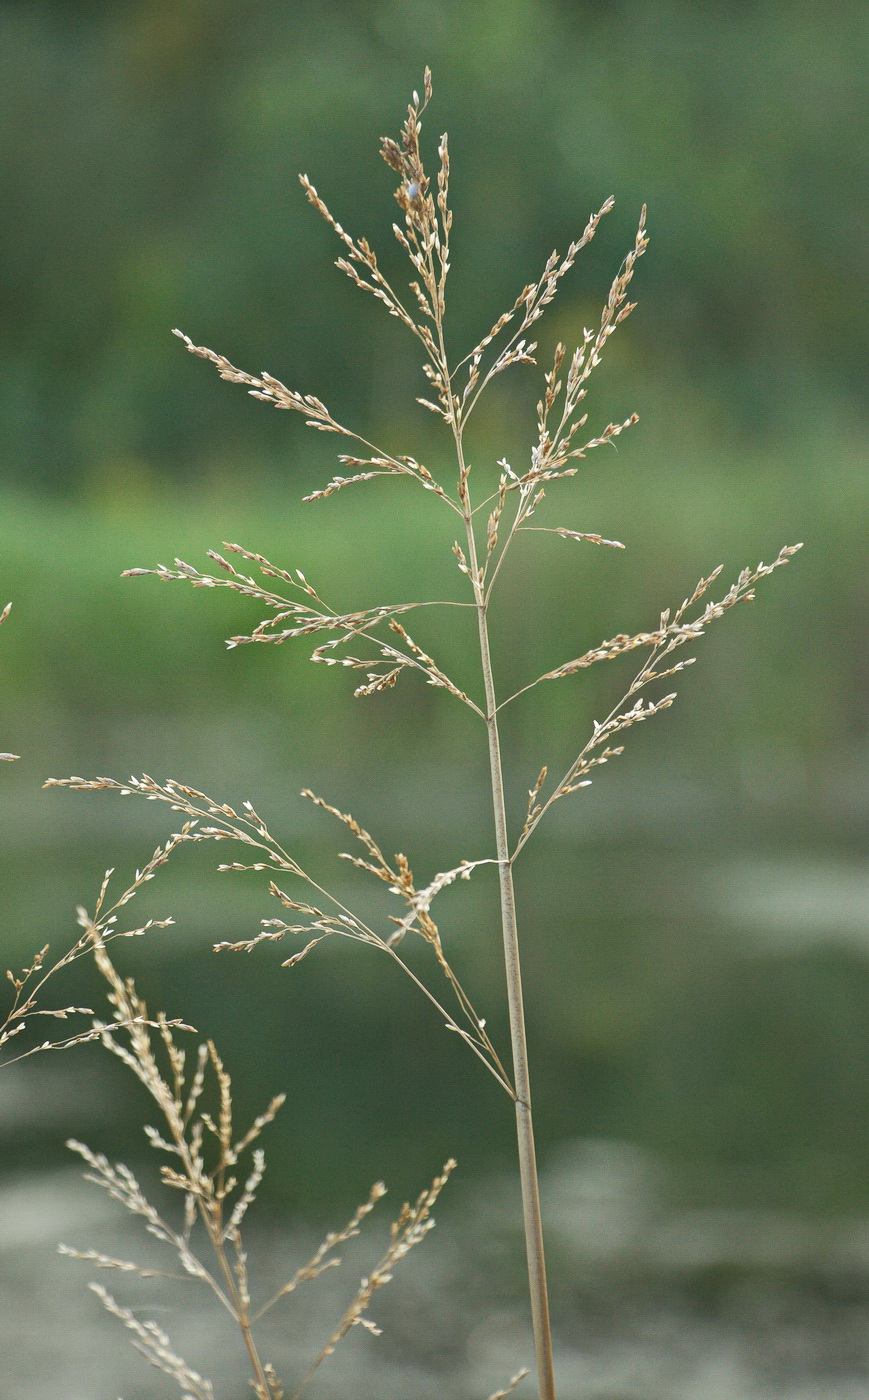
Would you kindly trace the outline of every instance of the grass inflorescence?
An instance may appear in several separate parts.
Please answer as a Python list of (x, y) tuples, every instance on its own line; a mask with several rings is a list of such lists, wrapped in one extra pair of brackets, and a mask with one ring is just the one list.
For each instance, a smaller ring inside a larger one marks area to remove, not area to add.
[[(481, 853), (457, 852), (448, 869), (419, 879), (405, 853), (390, 855), (356, 817), (306, 788), (303, 794), (354, 838), (345, 860), (378, 883), (387, 897), (382, 919), (363, 918), (288, 851), (250, 801), (235, 807), (175, 779), (78, 777), (51, 782), (80, 790), (103, 790), (162, 803), (182, 822), (113, 907), (104, 889), (76, 950), (92, 951), (109, 986), (113, 1020), (90, 1031), (135, 1074), (159, 1108), (165, 1126), (148, 1131), (153, 1148), (169, 1156), (162, 1181), (183, 1198), (183, 1224), (172, 1227), (146, 1200), (131, 1173), (78, 1145), (93, 1178), (177, 1253), (184, 1273), (210, 1288), (242, 1332), (258, 1400), (297, 1396), (346, 1334), (357, 1325), (377, 1330), (366, 1309), (396, 1265), (431, 1227), (431, 1210), (452, 1169), (452, 1160), (394, 1224), (388, 1249), (367, 1277), (305, 1374), (287, 1391), (255, 1345), (256, 1322), (277, 1301), (336, 1261), (334, 1250), (356, 1232), (383, 1189), (378, 1183), (343, 1231), (335, 1232), (273, 1298), (254, 1304), (240, 1230), (265, 1166), (257, 1140), (280, 1104), (277, 1098), (240, 1137), (232, 1125), (231, 1084), (215, 1047), (206, 1042), (189, 1067), (174, 1023), (149, 1016), (132, 983), (120, 978), (106, 948), (118, 933), (118, 911), (176, 850), (187, 843), (229, 842), (233, 853), (218, 869), (260, 873), (280, 911), (249, 936), (216, 945), (222, 953), (252, 952), (263, 942), (291, 942), (284, 966), (290, 969), (326, 939), (362, 942), (397, 965), (500, 1086), (515, 1111), (539, 1400), (554, 1400), (556, 1387), (536, 1159), (513, 872), (516, 862), (556, 802), (589, 786), (602, 766), (623, 754), (629, 729), (671, 708), (677, 694), (666, 685), (696, 660), (683, 653), (736, 605), (753, 600), (757, 585), (790, 560), (800, 545), (785, 546), (768, 562), (741, 571), (726, 591), (715, 593), (720, 565), (639, 633), (615, 635), (529, 679), (510, 695), (497, 694), (489, 624), (517, 537), (524, 532), (550, 533), (571, 546), (625, 549), (621, 541), (561, 525), (549, 506), (591, 453), (611, 445), (638, 422), (636, 413), (593, 425), (588, 406), (589, 385), (612, 337), (633, 312), (632, 281), (649, 242), (644, 207), (632, 242), (612, 281), (600, 315), (572, 349), (559, 342), (548, 359), (527, 454), (520, 463), (471, 464), (466, 434), (481, 397), (500, 374), (537, 363), (539, 323), (614, 203), (607, 198), (564, 253), (554, 252), (479, 341), (457, 360), (447, 353), (446, 325), (451, 252), (450, 157), (446, 134), (438, 141), (436, 173), (430, 178), (421, 151), (422, 118), (433, 96), (428, 70), (421, 95), (414, 93), (398, 138), (382, 138), (381, 154), (393, 175), (399, 214), (392, 231), (411, 269), (408, 292), (399, 292), (366, 239), (349, 233), (306, 175), (300, 177), (306, 199), (340, 239), (339, 269), (383, 306), (416, 343), (427, 388), (417, 401), (442, 422), (454, 465), (437, 473), (410, 454), (393, 453), (339, 420), (317, 396), (291, 388), (269, 373), (252, 374), (177, 330), (188, 351), (271, 407), (298, 414), (308, 427), (343, 439), (352, 449), (339, 455), (340, 471), (304, 499), (315, 503), (376, 478), (390, 477), (428, 492), (432, 511), (449, 511), (454, 525), (455, 596), (410, 598), (359, 609), (349, 599), (332, 604), (297, 566), (286, 567), (237, 542), (210, 551), (204, 568), (183, 561), (125, 571), (200, 588), (232, 590), (258, 609), (247, 630), (227, 638), (228, 647), (311, 640), (313, 662), (352, 670), (356, 697), (369, 699), (416, 677), (473, 713), (489, 762), (494, 842)], [(642, 662), (560, 775), (552, 780), (544, 752), (521, 825), (508, 824), (500, 720), (503, 709), (529, 690), (637, 652)], [(433, 909), (441, 890), (491, 864), (498, 874), (510, 1047), (497, 1047), (487, 1028), (488, 1018), (457, 977)], [(452, 610), (452, 617), (472, 617), (478, 638), (479, 672), (475, 684), (460, 683), (416, 636), (413, 614), (423, 609)], [(100, 1289), (101, 1300), (130, 1330), (134, 1343), (190, 1396), (210, 1400), (213, 1385), (179, 1358), (166, 1334)], [(405, 939), (420, 939), (430, 958), (429, 973), (403, 956)], [(81, 1253), (100, 1267), (132, 1272), (138, 1265)], [(218, 1107), (202, 1109), (209, 1077)], [(207, 1247), (208, 1262), (193, 1242), (197, 1231)]]

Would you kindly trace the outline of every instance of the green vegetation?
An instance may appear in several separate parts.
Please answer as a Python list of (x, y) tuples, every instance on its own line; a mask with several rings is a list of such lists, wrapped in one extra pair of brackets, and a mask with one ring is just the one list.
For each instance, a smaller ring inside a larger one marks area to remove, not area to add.
[[(867, 153), (859, 132), (869, 44), (865, 7), (856, 0), (697, 7), (689, 0), (562, 3), (558, 0), (487, 0), (471, 13), (459, 0), (305, 0), (279, 7), (226, 0), (18, 0), (0, 8), (0, 166), (6, 211), (0, 245), (7, 321), (0, 347), (0, 453), (9, 479), (61, 491), (146, 490), (151, 478), (231, 481), (288, 461), (284, 423), (192, 379), (166, 332), (180, 324), (201, 343), (222, 345), (231, 358), (318, 392), (338, 413), (365, 417), (375, 437), (419, 441), (423, 461), (433, 425), (411, 407), (419, 375), (399, 335), (337, 277), (319, 276), (333, 250), (328, 231), (309, 218), (294, 179), (298, 170), (316, 171), (319, 191), (381, 245), (388, 241), (388, 171), (369, 181), (367, 133), (390, 130), (392, 93), (429, 61), (450, 121), (462, 231), (455, 272), (455, 344), (472, 344), (554, 246), (566, 246), (580, 219), (614, 193), (618, 209), (587, 255), (581, 289), (549, 329), (568, 343), (592, 311), (646, 201), (655, 248), (644, 269), (643, 307), (625, 347), (642, 414), (729, 427), (746, 444), (857, 411), (866, 354), (865, 263), (861, 256)], [(493, 395), (479, 430), (484, 444), (515, 415), (513, 391)]]

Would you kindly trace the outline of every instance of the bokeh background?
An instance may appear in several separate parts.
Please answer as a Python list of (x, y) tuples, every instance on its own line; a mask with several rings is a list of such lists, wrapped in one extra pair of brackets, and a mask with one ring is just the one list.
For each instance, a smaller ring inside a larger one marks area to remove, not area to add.
[[(627, 754), (543, 827), (518, 870), (541, 1158), (549, 1195), (566, 1400), (869, 1396), (869, 882), (865, 867), (866, 186), (867, 10), (855, 0), (737, 3), (459, 0), (5, 0), (0, 7), (0, 279), (0, 601), (15, 603), (0, 640), (0, 741), (23, 757), (0, 774), (2, 944), (9, 966), (46, 940), (61, 948), (109, 864), (126, 875), (173, 826), (169, 812), (106, 795), (41, 791), (47, 776), (150, 771), (256, 807), (324, 881), (374, 910), (376, 894), (334, 857), (344, 834), (297, 796), (304, 784), (357, 815), (389, 851), (406, 850), (420, 878), (489, 850), (484, 745), (465, 711), (412, 678), (385, 695), (354, 701), (352, 674), (309, 665), (305, 645), (225, 651), (223, 639), (259, 618), (242, 600), (118, 575), (235, 539), (305, 573), (340, 608), (458, 591), (450, 521), (409, 485), (383, 479), (307, 506), (300, 499), (332, 476), (334, 441), (248, 398), (184, 352), (171, 327), (323, 400), (372, 439), (449, 472), (448, 446), (414, 396), (425, 391), (413, 341), (334, 269), (335, 237), (306, 204), (295, 177), (304, 169), (348, 229), (368, 235), (398, 279), (391, 175), (376, 153), (430, 63), (436, 84), (426, 138), (450, 130), (455, 217), (450, 334), (460, 356), (610, 193), (617, 203), (541, 327), (542, 360), (593, 322), (647, 202), (652, 245), (636, 274), (639, 309), (612, 343), (590, 400), (592, 427), (637, 410), (641, 424), (550, 494), (550, 521), (624, 540), (624, 554), (537, 537), (506, 569), (494, 629), (504, 689), (620, 631), (644, 628), (719, 561), (729, 576), (799, 539), (804, 553), (705, 639), (673, 711), (630, 734)], [(333, 1222), (383, 1175), (399, 1197), (416, 1192), (450, 1153), (461, 1163), (441, 1210), (442, 1251), (421, 1262), (390, 1372), (358, 1346), (361, 1371), (340, 1381), (358, 1395), (484, 1395), (527, 1353), (509, 1107), (396, 974), (365, 949), (327, 945), (289, 973), (268, 953), (215, 957), (213, 941), (247, 936), (272, 909), (254, 877), (217, 876), (210, 851), (184, 852), (141, 901), (142, 913), (175, 914), (177, 926), (122, 950), (148, 999), (218, 1039), (244, 1113), (286, 1088), (262, 1206), (272, 1234)], [(62, 1142), (70, 1132), (140, 1165), (143, 1105), (99, 1051), (86, 1050), (5, 1070), (0, 1082), (2, 1265), (9, 1393), (117, 1394), (120, 1337), (104, 1335), (74, 1267), (52, 1260), (56, 1222), (83, 1210)], [(506, 712), (509, 793), (516, 814), (542, 762), (566, 765), (624, 680), (617, 663), (535, 692)], [(495, 883), (483, 874), (444, 896), (442, 928), (456, 965), (503, 1040)], [(476, 478), (526, 454), (541, 375), (521, 368), (495, 386), (471, 436)], [(473, 631), (426, 614), (418, 635), (474, 687)], [(126, 1383), (140, 1396), (172, 1393), (143, 1367)], [(91, 1005), (99, 990), (84, 971), (65, 987)]]

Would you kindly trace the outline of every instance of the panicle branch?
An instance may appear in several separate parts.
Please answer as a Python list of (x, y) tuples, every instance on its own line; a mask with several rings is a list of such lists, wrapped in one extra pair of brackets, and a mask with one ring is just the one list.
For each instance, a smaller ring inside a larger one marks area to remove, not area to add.
[(373, 1335), (380, 1335), (380, 1329), (367, 1315), (367, 1310), (376, 1292), (392, 1280), (394, 1269), (416, 1245), (422, 1242), (435, 1223), (430, 1213), (457, 1162), (449, 1158), (440, 1175), (436, 1177), (429, 1188), (422, 1192), (413, 1206), (405, 1203), (390, 1232), (391, 1238), (387, 1250), (370, 1274), (361, 1280), (358, 1292), (293, 1394), (292, 1400), (298, 1400), (320, 1366), (353, 1327), (361, 1326)]
[[(306, 595), (306, 602), (274, 592), (250, 575), (240, 572), (230, 560), (213, 549), (206, 552), (227, 577), (205, 573), (176, 557), (175, 567), (133, 568), (124, 571), (122, 577), (152, 575), (165, 582), (182, 581), (198, 588), (226, 588), (264, 604), (272, 612), (248, 633), (232, 636), (226, 643), (228, 649), (251, 643), (281, 643), (292, 639), (324, 633), (338, 633), (314, 649), (311, 660), (326, 664), (368, 670), (368, 682), (355, 689), (356, 697), (372, 694), (394, 685), (399, 674), (406, 668), (420, 671), (430, 684), (444, 688), (482, 716), (482, 711), (407, 634), (394, 618), (424, 606), (466, 606), (461, 603), (402, 603), (342, 613), (329, 608), (299, 569), (293, 574), (271, 563), (262, 555), (234, 543), (224, 542), (224, 549), (255, 563), (264, 577), (275, 578)], [(389, 665), (386, 669), (380, 657), (371, 659), (333, 653), (358, 637), (374, 641)], [(407, 649), (403, 651), (375, 630), (385, 622), (405, 642)]]
[(652, 682), (674, 675), (695, 662), (693, 657), (668, 664), (667, 659), (680, 647), (704, 635), (706, 627), (738, 603), (754, 600), (756, 583), (788, 562), (803, 546), (796, 544), (784, 547), (770, 564), (759, 563), (754, 570), (744, 569), (722, 598), (706, 603), (694, 620), (686, 621), (686, 612), (702, 599), (721, 572), (721, 565), (699, 581), (692, 594), (682, 602), (671, 619), (669, 609), (662, 612), (658, 629), (632, 635), (620, 634), (570, 662), (545, 674), (502, 703), (506, 704), (542, 681), (562, 678), (599, 661), (612, 659), (635, 649), (649, 647), (650, 656), (634, 677), (625, 693), (603, 722), (593, 721), (592, 736), (543, 804), (538, 800), (545, 778), (546, 768), (531, 793), (525, 823), (514, 853), (518, 854), (545, 813), (559, 798), (591, 784), (588, 772), (624, 752), (622, 747), (602, 747), (616, 734), (670, 707), (677, 696), (674, 692), (654, 701), (647, 701), (641, 696), (629, 705), (630, 699)]
[[(6, 976), (13, 989), (12, 1005), (0, 1023), (0, 1050), (14, 1038), (31, 1029), (34, 1018), (41, 1016), (64, 1021), (73, 1016), (93, 1016), (92, 1008), (73, 1006), (45, 1009), (38, 1005), (38, 999), (49, 979), (94, 950), (95, 938), (100, 937), (105, 942), (118, 938), (140, 937), (152, 929), (170, 927), (173, 919), (150, 919), (140, 926), (131, 928), (118, 928), (118, 913), (169, 858), (174, 848), (192, 838), (192, 828), (186, 825), (165, 843), (159, 845), (125, 891), (110, 906), (105, 905), (113, 870), (105, 871), (93, 919), (82, 907), (77, 910), (77, 921), (83, 932), (69, 948), (54, 960), (49, 959), (50, 945), (46, 945), (35, 954), (29, 965), (18, 974), (8, 969)], [(43, 1051), (66, 1049), (99, 1039), (102, 1031), (96, 1025), (60, 1039), (42, 1041), (11, 1057), (0, 1061), (0, 1069)]]
[(313, 395), (303, 395), (290, 389), (279, 380), (266, 372), (256, 376), (237, 368), (224, 356), (204, 346), (198, 346), (182, 331), (175, 329), (172, 333), (182, 340), (189, 352), (212, 363), (225, 381), (246, 386), (250, 395), (279, 409), (295, 411), (302, 415), (307, 425), (321, 432), (334, 433), (359, 443), (375, 455), (364, 458), (339, 455), (342, 464), (357, 467), (374, 467), (373, 471), (350, 477), (337, 476), (323, 489), (302, 499), (310, 501), (330, 495), (344, 486), (382, 474), (392, 474), (411, 478), (456, 509), (455, 505), (423, 465), (410, 456), (395, 457), (369, 442), (353, 430), (339, 423), (321, 401)]
[[(570, 463), (585, 457), (593, 448), (614, 444), (619, 435), (638, 421), (636, 413), (619, 422), (611, 422), (598, 434), (577, 444), (577, 435), (588, 421), (588, 414), (580, 411), (587, 393), (588, 378), (601, 362), (605, 344), (635, 307), (626, 298), (637, 261), (648, 245), (644, 205), (633, 246), (613, 282), (597, 330), (585, 329), (581, 345), (575, 351), (562, 378), (567, 350), (562, 343), (557, 344), (552, 368), (545, 376), (544, 396), (537, 405), (538, 439), (531, 453), (531, 468), (520, 475), (503, 458), (496, 505), (488, 524), (486, 557), (477, 581), (482, 586), (494, 561), (484, 598), (489, 601), (495, 579), (518, 532), (523, 529), (549, 529), (565, 537), (620, 548), (620, 541), (605, 540), (600, 534), (575, 531), (560, 527), (531, 527), (526, 523), (544, 497), (543, 483), (573, 476), (578, 469)], [(575, 260), (576, 254), (593, 237), (601, 217), (613, 206), (609, 199), (587, 226), (582, 238), (572, 244), (563, 260), (552, 254), (536, 287), (525, 288), (526, 314), (514, 337), (486, 376), (477, 385), (480, 358), (479, 347), (473, 354), (469, 373), (474, 386), (466, 389), (465, 419), (492, 376), (518, 359), (534, 363), (531, 353), (536, 347), (515, 338), (540, 315), (556, 294), (559, 280)], [(493, 560), (500, 521), (508, 492), (519, 493), (513, 519), (497, 557)], [(550, 420), (560, 399), (562, 408), (556, 425)], [(457, 431), (461, 432), (462, 420), (456, 417)], [(460, 480), (459, 499), (466, 487)]]
[(516, 1388), (529, 1373), (528, 1368), (524, 1368), (512, 1377), (506, 1388), (500, 1390), (492, 1394), (488, 1400), (505, 1400)]
[[(306, 502), (325, 498), (346, 486), (384, 475), (407, 475), (454, 507), (453, 502), (431, 475), (428, 469), (411, 456), (384, 457), (380, 456), (362, 458), (357, 456), (342, 454), (338, 459), (343, 466), (360, 470), (351, 477), (336, 475), (325, 487), (302, 498)], [(363, 470), (369, 467), (373, 470)]]
[[(303, 794), (346, 824), (365, 845), (372, 859), (368, 864), (347, 856), (387, 881), (391, 892), (400, 895), (407, 904), (418, 903), (418, 911), (401, 922), (401, 933), (416, 932), (432, 949), (439, 967), (452, 989), (466, 1026), (457, 1021), (397, 953), (395, 929), (382, 936), (325, 889), (279, 843), (250, 802), (244, 802), (240, 812), (227, 803), (219, 803), (197, 789), (170, 779), (160, 783), (147, 774), (122, 782), (108, 777), (51, 779), (45, 785), (83, 791), (105, 790), (161, 802), (187, 818), (180, 831), (162, 846), (115, 907), (124, 903), (164, 864), (170, 852), (185, 842), (233, 840), (251, 849), (255, 859), (247, 863), (236, 861), (221, 864), (218, 870), (267, 872), (270, 876), (290, 874), (306, 883), (331, 905), (331, 911), (290, 896), (270, 877), (269, 892), (286, 908), (303, 915), (303, 921), (289, 923), (282, 919), (262, 919), (260, 932), (251, 939), (215, 944), (217, 951), (250, 951), (263, 942), (278, 942), (286, 935), (314, 934), (304, 947), (285, 961), (285, 966), (294, 966), (324, 938), (335, 934), (386, 952), (413, 981), (442, 1016), (448, 1029), (458, 1034), (509, 1093), (513, 1093), (509, 1078), (485, 1030), (485, 1020), (476, 1013), (446, 958), (438, 930), (428, 911), (437, 891), (485, 861), (465, 862), (454, 871), (437, 877), (425, 891), (417, 892), (405, 856), (396, 857), (396, 868), (389, 867), (373, 838), (350, 817), (306, 790)], [(112, 927), (109, 917), (103, 915), (99, 929)], [(153, 920), (135, 934), (158, 924)]]
[(304, 417), (306, 424), (318, 430), (355, 438), (355, 434), (338, 423), (319, 399), (312, 395), (303, 395), (290, 389), (275, 377), (265, 372), (259, 377), (237, 368), (224, 356), (204, 346), (198, 346), (183, 332), (176, 328), (172, 333), (182, 340), (189, 352), (212, 363), (225, 381), (246, 386), (252, 396), (281, 409), (298, 412)]
[(214, 1400), (213, 1382), (203, 1377), (185, 1362), (174, 1350), (167, 1334), (153, 1321), (140, 1321), (132, 1310), (119, 1304), (105, 1288), (98, 1284), (91, 1282), (90, 1287), (110, 1314), (118, 1318), (132, 1334), (131, 1343), (151, 1364), (174, 1380), (181, 1389), (184, 1400)]
[[(523, 336), (542, 316), (546, 308), (555, 297), (560, 281), (573, 265), (578, 254), (593, 238), (601, 220), (615, 205), (611, 196), (589, 220), (581, 237), (571, 243), (563, 259), (555, 250), (549, 257), (538, 281), (525, 286), (510, 309), (502, 314), (470, 354), (456, 366), (456, 371), (468, 363), (467, 379), (459, 403), (457, 422), (464, 426), (480, 397), (493, 378), (511, 365), (519, 363), (535, 364), (536, 342), (527, 342)], [(487, 371), (483, 373), (481, 368), (485, 351), (521, 310), (523, 314), (520, 323)]]
[[(789, 561), (802, 546), (798, 544), (783, 548), (772, 564), (760, 563), (754, 571), (745, 568), (721, 600), (709, 602), (694, 620), (684, 621), (686, 610), (700, 600), (721, 572), (721, 565), (708, 577), (701, 579), (691, 597), (682, 602), (671, 622), (668, 610), (662, 614), (659, 628), (631, 635), (619, 634), (559, 667), (540, 676), (527, 690), (542, 681), (562, 678), (601, 661), (613, 659), (632, 650), (647, 647), (652, 649), (658, 660), (682, 646), (703, 636), (708, 625), (738, 603), (753, 600), (755, 583)], [(642, 668), (643, 684), (662, 675)], [(635, 681), (634, 690), (640, 688)], [(516, 697), (511, 696), (504, 705)]]
[(328, 1233), (306, 1264), (301, 1265), (289, 1281), (285, 1284), (265, 1303), (260, 1307), (252, 1321), (257, 1321), (263, 1316), (283, 1297), (294, 1291), (301, 1283), (314, 1280), (327, 1270), (341, 1265), (342, 1260), (333, 1254), (334, 1249), (360, 1234), (360, 1228), (365, 1218), (386, 1193), (386, 1187), (381, 1181), (372, 1186), (368, 1200), (359, 1206), (349, 1221), (341, 1230)]
[(538, 407), (538, 443), (533, 455), (535, 468), (547, 474), (544, 479), (549, 479), (570, 459), (583, 457), (591, 448), (613, 440), (623, 430), (638, 421), (635, 414), (620, 424), (609, 424), (602, 434), (580, 447), (573, 447), (573, 438), (587, 420), (587, 415), (576, 415), (587, 394), (587, 382), (592, 372), (600, 365), (606, 344), (617, 328), (635, 310), (635, 304), (626, 299), (637, 261), (649, 245), (645, 226), (647, 207), (643, 206), (633, 248), (629, 252), (611, 286), (598, 329), (584, 331), (582, 344), (574, 351), (566, 375), (561, 415), (557, 427), (550, 428), (550, 415), (562, 392), (562, 382), (559, 378), (566, 352), (564, 345), (557, 346), (553, 370), (546, 378), (546, 392)]
[(403, 919), (391, 918), (396, 928), (385, 941), (386, 949), (400, 962), (395, 950), (408, 932), (417, 932), (430, 947), (459, 1004), (469, 1029), (462, 1027), (450, 1018), (447, 1027), (457, 1033), (484, 1062), (508, 1093), (515, 1094), (508, 1075), (487, 1032), (485, 1020), (479, 1016), (446, 958), (438, 927), (430, 912), (435, 896), (459, 878), (467, 880), (475, 869), (484, 864), (498, 864), (491, 858), (462, 862), (457, 867), (436, 875), (429, 885), (420, 890), (416, 888), (412, 869), (404, 853), (396, 853), (394, 866), (389, 864), (380, 848), (370, 835), (350, 814), (342, 812), (306, 789), (302, 794), (344, 824), (366, 849), (369, 860), (342, 852), (342, 858), (386, 883), (390, 892), (402, 898), (409, 910)]
[[(396, 620), (397, 614), (422, 605), (414, 604), (394, 607), (389, 611), (382, 609), (374, 622), (369, 625), (364, 617), (361, 625), (356, 625), (352, 620), (354, 615), (350, 615), (350, 626), (346, 627), (342, 635), (318, 646), (312, 655), (312, 660), (331, 666), (339, 666), (366, 670), (367, 682), (354, 689), (356, 698), (375, 694), (394, 686), (400, 674), (406, 669), (417, 670), (425, 676), (428, 684), (446, 690), (483, 718), (482, 710), (437, 664), (432, 657), (419, 646)], [(359, 635), (377, 642), (380, 657), (359, 657), (349, 654), (335, 655), (336, 650)], [(389, 628), (404, 644), (404, 649), (387, 640), (373, 634), (372, 628), (389, 616)]]

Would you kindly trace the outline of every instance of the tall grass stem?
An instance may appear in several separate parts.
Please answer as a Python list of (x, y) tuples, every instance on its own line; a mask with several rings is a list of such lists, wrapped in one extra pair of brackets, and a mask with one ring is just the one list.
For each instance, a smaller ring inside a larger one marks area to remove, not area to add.
[[(555, 1400), (554, 1366), (538, 1175), (531, 1103), (530, 1078), (513, 873), (507, 823), (496, 700), (488, 631), (488, 598), (480, 575), (470, 502), (467, 496), (464, 503), (469, 568), (474, 587), (477, 610), (482, 673), (485, 693), (492, 800), (499, 875), (502, 931), (514, 1078), (517, 1141), (532, 1322), (540, 1400)], [(467, 479), (460, 428), (453, 424), (461, 478)]]

